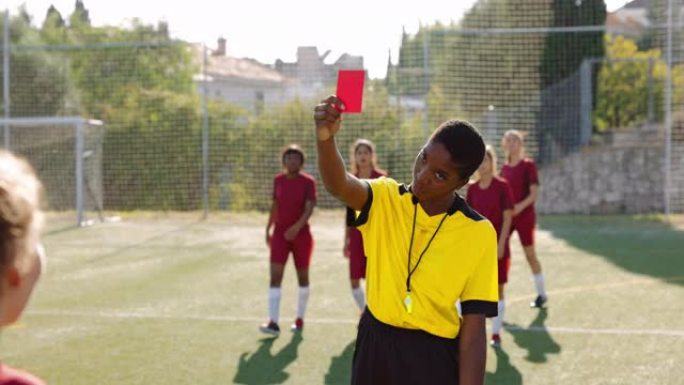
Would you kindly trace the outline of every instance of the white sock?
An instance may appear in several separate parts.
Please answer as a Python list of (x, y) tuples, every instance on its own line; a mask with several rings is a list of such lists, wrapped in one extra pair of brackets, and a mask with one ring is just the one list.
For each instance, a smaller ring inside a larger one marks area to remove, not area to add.
[(534, 274), (534, 279), (535, 285), (538, 295), (540, 295), (546, 298), (546, 294), (544, 284), (544, 278), (542, 273), (537, 273), (539, 274)]
[(305, 314), (308, 302), (310, 291), (308, 286), (300, 286), (299, 289), (298, 299), (297, 318), (303, 319)]
[(277, 287), (271, 287), (268, 292), (269, 306), (269, 317), (272, 322), (278, 323), (279, 319), (279, 310), (281, 295), (281, 288)]
[(492, 322), (492, 334), (500, 334), (500, 331), (502, 327), (504, 317), (505, 309), (505, 300), (501, 300), (499, 301), (498, 302), (498, 313), (497, 317), (494, 318)]
[(365, 294), (363, 288), (360, 286), (356, 288), (352, 288), (352, 294), (355, 301), (360, 310), (362, 311), (365, 309), (366, 303), (365, 298)]

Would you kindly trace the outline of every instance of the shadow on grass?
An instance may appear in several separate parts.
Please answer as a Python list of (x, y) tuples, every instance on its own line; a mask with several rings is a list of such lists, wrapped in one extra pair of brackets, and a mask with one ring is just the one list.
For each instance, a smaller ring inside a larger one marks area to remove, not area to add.
[(285, 382), (291, 376), (285, 370), (288, 366), (297, 359), (298, 347), (302, 341), (302, 337), (301, 333), (293, 333), (292, 338), (285, 347), (275, 354), (270, 351), (276, 339), (274, 338), (266, 338), (259, 340), (259, 346), (257, 350), (251, 354), (247, 352), (241, 354), (238, 365), (238, 370), (233, 380), (233, 383), (250, 385), (269, 384), (277, 384)]
[(505, 328), (514, 338), (514, 343), (521, 348), (527, 350), (527, 355), (525, 359), (534, 363), (544, 363), (548, 361), (548, 354), (559, 354), (562, 348), (558, 343), (554, 341), (545, 326), (545, 321), (548, 316), (548, 309), (539, 309), (536, 317), (528, 327), (523, 327), (513, 324), (505, 323)]
[(522, 385), (522, 375), (518, 369), (511, 364), (509, 355), (505, 351), (503, 348), (496, 348), (495, 352), (497, 359), (497, 365), (494, 373), (487, 372), (485, 375), (485, 384), (492, 385), (494, 384), (499, 385)]
[(355, 341), (351, 341), (339, 355), (332, 358), (329, 369), (325, 376), (325, 385), (346, 385), (350, 384), (351, 380), (352, 359), (355, 346)]
[(602, 257), (625, 270), (684, 285), (684, 259), (682, 255), (684, 247), (684, 231), (676, 229), (669, 223), (656, 217), (634, 216), (544, 216), (540, 218), (540, 228), (551, 232), (553, 236), (564, 240), (574, 247)]

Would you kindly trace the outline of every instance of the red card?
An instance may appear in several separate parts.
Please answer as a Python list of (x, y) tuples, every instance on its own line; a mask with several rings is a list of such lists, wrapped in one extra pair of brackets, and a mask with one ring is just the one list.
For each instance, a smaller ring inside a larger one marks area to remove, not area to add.
[(362, 103), (364, 83), (366, 75), (364, 70), (340, 70), (338, 73), (338, 78), (336, 96), (341, 100), (345, 107), (343, 111), (345, 113), (362, 113)]

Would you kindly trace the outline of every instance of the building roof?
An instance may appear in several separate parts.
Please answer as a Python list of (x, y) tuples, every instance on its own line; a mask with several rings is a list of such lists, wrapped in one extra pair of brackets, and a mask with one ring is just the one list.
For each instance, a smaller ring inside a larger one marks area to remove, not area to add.
[(630, 36), (638, 36), (643, 32), (646, 27), (643, 23), (630, 17), (622, 18), (614, 13), (608, 13), (606, 20), (606, 26), (610, 32)]
[(648, 8), (649, 4), (650, 4), (650, 0), (634, 0), (630, 2), (629, 2), (622, 7), (623, 9), (640, 8)]
[[(266, 81), (280, 83), (287, 82), (289, 79), (269, 66), (261, 63), (254, 59), (248, 58), (239, 58), (223, 55), (214, 55), (215, 51), (210, 50), (207, 60), (207, 75), (210, 77), (226, 77), (239, 78), (247, 80)], [(203, 46), (196, 43), (193, 47), (193, 57), (200, 66), (203, 62)]]
[[(623, 6), (621, 9), (633, 9), (648, 8), (650, 5), (652, 0), (633, 0)], [(684, 0), (673, 0), (673, 5), (675, 5), (679, 2), (680, 4), (684, 5)], [(664, 4), (666, 7), (667, 3), (665, 0)]]

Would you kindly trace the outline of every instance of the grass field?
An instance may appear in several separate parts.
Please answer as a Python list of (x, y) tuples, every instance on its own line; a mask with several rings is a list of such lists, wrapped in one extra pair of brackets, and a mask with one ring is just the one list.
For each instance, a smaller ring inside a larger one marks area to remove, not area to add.
[[(76, 229), (65, 219), (53, 218), (46, 240), (49, 262), (48, 270), (20, 324), (3, 332), (1, 349), (4, 362), (31, 370), (53, 385), (118, 384), (348, 384), (357, 314), (348, 286), (346, 260), (341, 257), (342, 211), (318, 211), (312, 220), (316, 245), (311, 274), (312, 290), (305, 332), (300, 336), (286, 331), (275, 341), (258, 334), (257, 325), (265, 320), (268, 276), (263, 214), (215, 214), (206, 221), (198, 221), (198, 214), (125, 214), (122, 222)], [(534, 295), (532, 281), (521, 250), (515, 237), (502, 350), (489, 349), (486, 384), (681, 384), (684, 376), (684, 228), (680, 225), (646, 217), (542, 217), (538, 233), (538, 251), (545, 271), (550, 299), (548, 310), (538, 311), (527, 307)], [(287, 327), (295, 312), (296, 281), (292, 265), (287, 266), (281, 311), (282, 325)]]

